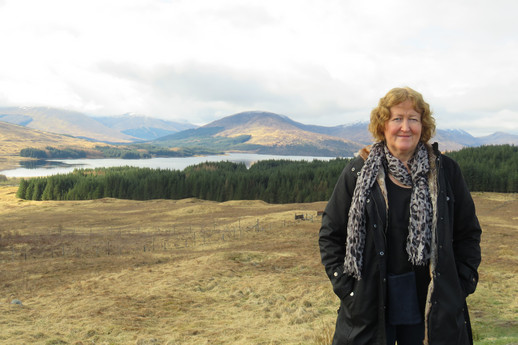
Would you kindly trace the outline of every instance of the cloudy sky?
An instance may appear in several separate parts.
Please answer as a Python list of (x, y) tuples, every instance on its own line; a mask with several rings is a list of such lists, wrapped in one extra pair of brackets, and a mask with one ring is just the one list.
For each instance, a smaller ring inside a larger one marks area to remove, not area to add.
[(118, 115), (131, 112), (159, 118), (202, 124), (242, 111), (261, 110), (279, 113), (303, 123), (331, 126), (368, 120), (370, 111), (388, 90), (397, 86), (409, 86), (421, 92), (433, 108), (439, 128), (459, 128), (478, 136), (500, 131), (518, 134), (518, 3), (514, 0), (390, 0), (110, 0), (0, 0), (0, 106), (50, 106), (79, 111), (91, 115)]

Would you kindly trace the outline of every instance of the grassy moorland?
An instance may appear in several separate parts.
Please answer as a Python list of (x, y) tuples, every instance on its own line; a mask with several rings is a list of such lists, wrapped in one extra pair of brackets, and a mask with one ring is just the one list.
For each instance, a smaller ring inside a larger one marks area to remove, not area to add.
[[(88, 201), (23, 201), (15, 198), (16, 186), (0, 186), (0, 328), (0, 344), (180, 344), (184, 345), (223, 344), (327, 344), (333, 330), (338, 302), (320, 264), (317, 242), (319, 223), (317, 212), (325, 207), (325, 202), (275, 205), (257, 201), (208, 202), (195, 199), (138, 201), (107, 199)], [(469, 298), (476, 344), (518, 344), (518, 225), (518, 194), (475, 193), (474, 197), (483, 229), (483, 262), (480, 268), (480, 283), (476, 293)], [(306, 220), (295, 220), (295, 214), (305, 215)], [(15, 299), (23, 304), (10, 304)]]

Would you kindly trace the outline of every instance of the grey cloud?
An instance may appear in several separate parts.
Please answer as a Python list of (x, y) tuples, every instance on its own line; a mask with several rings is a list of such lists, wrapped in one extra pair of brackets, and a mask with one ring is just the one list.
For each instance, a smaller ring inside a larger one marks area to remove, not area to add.
[(142, 84), (142, 88), (151, 89), (154, 94), (161, 97), (179, 97), (208, 102), (226, 102), (244, 105), (265, 101), (279, 101), (280, 97), (269, 90), (252, 76), (245, 72), (241, 73), (229, 68), (192, 63), (182, 66), (162, 66), (147, 70), (138, 66), (129, 64), (120, 64), (109, 62), (104, 62), (97, 67), (102, 71), (118, 78), (126, 79), (138, 84)]
[(165, 95), (178, 95), (183, 97), (192, 98), (202, 101), (214, 102), (215, 101), (227, 102), (242, 105), (253, 104), (266, 101), (268, 102), (279, 101), (279, 96), (274, 94), (257, 80), (245, 73), (238, 73), (234, 70), (226, 68), (220, 67), (193, 64), (183, 68), (169, 66), (158, 68), (152, 74), (150, 82), (155, 90)]
[[(117, 78), (129, 80), (148, 97), (147, 102), (150, 108), (153, 104), (160, 113), (167, 113), (167, 108), (177, 110), (207, 119), (209, 114), (230, 115), (226, 112), (250, 110), (265, 110), (296, 117), (301, 121), (307, 123), (316, 123), (322, 120), (335, 125), (356, 121), (359, 113), (366, 113), (362, 120), (368, 119), (368, 112), (359, 111), (362, 106), (357, 106), (360, 96), (358, 90), (331, 77), (325, 69), (312, 66), (298, 66), (295, 79), (280, 77), (274, 73), (264, 73), (238, 70), (228, 67), (196, 63), (191, 63), (180, 66), (172, 65), (164, 65), (147, 70), (135, 65), (104, 62), (97, 66), (101, 71)], [(354, 119), (348, 118), (350, 113), (356, 113)]]

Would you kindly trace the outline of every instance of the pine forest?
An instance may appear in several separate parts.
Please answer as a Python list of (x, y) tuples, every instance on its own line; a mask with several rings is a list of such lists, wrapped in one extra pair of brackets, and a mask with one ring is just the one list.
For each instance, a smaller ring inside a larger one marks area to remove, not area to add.
[[(127, 167), (88, 169), (79, 169), (69, 174), (21, 180), (17, 194), (19, 198), (30, 200), (83, 200), (109, 197), (114, 198), (139, 200), (196, 198), (221, 202), (231, 200), (262, 200), (269, 203), (294, 203), (324, 201), (329, 198), (340, 174), (350, 159), (337, 158), (329, 161), (316, 160), (312, 161), (271, 160), (259, 161), (248, 168), (242, 163), (221, 162), (213, 163), (204, 163), (186, 168), (182, 171), (172, 170)], [(446, 154), (458, 162), (470, 190), (480, 192), (493, 192), (514, 193), (518, 192), (518, 148), (510, 145), (499, 145), (468, 148)]]

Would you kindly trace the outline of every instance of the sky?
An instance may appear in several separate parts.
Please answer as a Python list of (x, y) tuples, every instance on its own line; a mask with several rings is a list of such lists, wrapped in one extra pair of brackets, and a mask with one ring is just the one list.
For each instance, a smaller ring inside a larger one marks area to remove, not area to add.
[(238, 112), (256, 110), (279, 113), (301, 123), (330, 126), (368, 121), (371, 110), (392, 87), (408, 86), (420, 92), (432, 108), (438, 128), (462, 129), (477, 137), (499, 131), (518, 135), (518, 2), (514, 0), (353, 0), (44, 0), (0, 0), (0, 106), (49, 106), (77, 111), (93, 116), (108, 116), (135, 113), (157, 118), (202, 125)]

